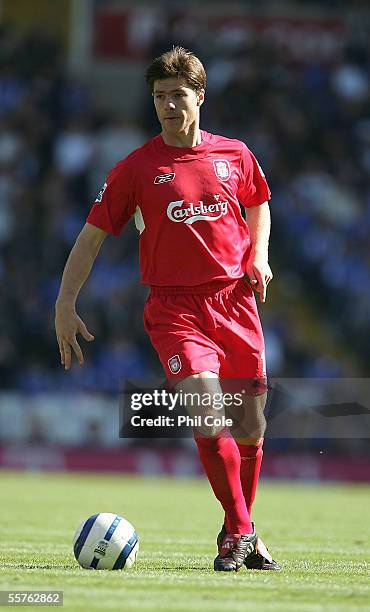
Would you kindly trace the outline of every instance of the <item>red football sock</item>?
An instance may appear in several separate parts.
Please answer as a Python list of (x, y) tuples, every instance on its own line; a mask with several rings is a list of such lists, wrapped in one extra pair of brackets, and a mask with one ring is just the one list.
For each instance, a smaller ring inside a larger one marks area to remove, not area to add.
[(255, 497), (263, 455), (263, 439), (256, 444), (243, 444), (237, 443), (241, 458), (240, 477), (243, 492), (249, 515), (251, 515), (252, 507)]
[(253, 530), (247, 509), (240, 480), (240, 455), (233, 437), (225, 437), (225, 431), (214, 437), (201, 437), (195, 436), (195, 440), (197, 444), (200, 458), (209, 481), (216, 497), (220, 502), (225, 512), (225, 528), (228, 533), (239, 534), (248, 534), (253, 532)]

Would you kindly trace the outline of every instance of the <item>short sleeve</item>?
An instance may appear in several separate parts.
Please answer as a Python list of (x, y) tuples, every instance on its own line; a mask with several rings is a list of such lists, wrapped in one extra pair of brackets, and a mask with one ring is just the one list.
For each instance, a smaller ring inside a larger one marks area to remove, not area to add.
[(127, 159), (123, 159), (109, 173), (107, 179), (94, 202), (86, 221), (91, 224), (115, 236), (121, 235), (120, 234), (130, 218), (134, 214), (136, 207), (134, 192), (134, 184), (132, 170)]
[(240, 166), (240, 180), (237, 195), (238, 199), (244, 207), (248, 207), (260, 205), (271, 198), (271, 193), (262, 169), (254, 155), (243, 142), (242, 145)]

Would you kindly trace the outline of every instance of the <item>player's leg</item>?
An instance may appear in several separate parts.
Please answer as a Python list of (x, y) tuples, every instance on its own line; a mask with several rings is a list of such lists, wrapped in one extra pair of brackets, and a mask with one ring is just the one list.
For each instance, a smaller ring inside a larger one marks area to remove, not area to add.
[[(203, 295), (188, 295), (183, 287), (180, 292), (162, 294), (163, 290), (157, 288), (151, 292), (146, 304), (144, 314), (144, 323), (153, 345), (158, 353), (169, 383), (184, 392), (215, 392), (220, 393), (218, 374), (221, 360), (224, 356), (223, 350), (214, 339), (216, 327), (212, 309), (213, 298), (207, 298)], [(227, 529), (221, 545), (222, 557), (218, 556), (214, 568), (219, 571), (239, 570), (245, 557), (254, 547), (257, 537), (252, 528), (240, 482), (240, 455), (235, 440), (224, 432), (214, 430), (210, 432), (198, 432), (195, 437), (201, 460), (216, 496), (220, 501), (225, 510)]]
[[(263, 455), (263, 438), (266, 425), (264, 414), (267, 392), (255, 395), (242, 394), (243, 400), (242, 404), (236, 403), (227, 408), (227, 416), (233, 420), (233, 426), (229, 429), (234, 438), (240, 454), (240, 478), (242, 489), (249, 515), (251, 516), (252, 507), (256, 492)], [(279, 570), (280, 568), (269, 552), (260, 537), (257, 537), (254, 551), (245, 559), (244, 564), (248, 569), (267, 570)], [(255, 388), (254, 379), (232, 381), (234, 393), (238, 393), (242, 387), (246, 390)], [(227, 528), (223, 525), (217, 539), (217, 544), (220, 552)], [(227, 386), (229, 392), (231, 380)]]
[[(224, 346), (228, 346), (229, 351), (221, 365), (220, 374), (223, 390), (241, 394), (242, 402), (235, 402), (227, 408), (228, 414), (233, 420), (233, 426), (230, 430), (237, 444), (241, 459), (240, 478), (245, 501), (250, 515), (256, 494), (263, 456), (263, 443), (266, 426), (264, 411), (267, 394), (267, 386), (263, 335), (253, 292), (243, 280), (231, 295), (225, 296), (222, 305), (228, 316), (224, 316), (220, 305), (219, 317), (224, 323), (220, 328), (221, 341)], [(245, 563), (247, 567), (258, 569), (280, 569), (272, 559), (262, 542), (259, 538), (255, 555), (251, 555)], [(222, 539), (225, 529), (222, 528), (218, 542)], [(258, 546), (262, 553), (257, 552)]]
[(188, 377), (176, 385), (176, 390), (180, 390), (189, 396), (186, 406), (190, 416), (202, 415), (202, 427), (195, 428), (194, 435), (201, 461), (216, 498), (220, 501), (225, 513), (225, 533), (220, 544), (220, 550), (214, 565), (215, 571), (226, 571), (239, 570), (248, 555), (254, 550), (257, 537), (252, 526), (246, 506), (240, 480), (240, 454), (234, 439), (224, 427), (204, 426), (204, 417), (208, 415), (220, 417), (223, 413), (223, 409), (214, 410), (210, 407), (200, 405), (193, 399), (216, 395), (220, 398), (222, 391), (217, 373), (206, 371)]
[[(224, 508), (227, 533), (251, 533), (253, 529), (248, 514), (240, 481), (240, 454), (234, 439), (227, 430), (221, 426), (217, 427), (204, 425), (206, 415), (214, 414), (210, 406), (201, 406), (196, 399), (214, 395), (221, 395), (222, 391), (217, 374), (207, 371), (187, 377), (176, 385), (176, 390), (180, 390), (190, 398), (196, 398), (191, 402), (189, 398), (186, 404), (186, 408), (191, 417), (202, 415), (202, 426), (194, 428), (194, 436), (202, 463), (216, 497)], [(222, 416), (223, 410), (217, 410), (217, 416)]]
[(240, 476), (243, 493), (249, 514), (252, 515), (252, 508), (256, 493), (263, 456), (263, 449), (264, 435), (266, 427), (266, 422), (264, 414), (264, 410), (266, 403), (267, 393), (266, 392), (256, 395), (249, 395), (246, 393), (242, 395), (243, 401), (241, 405), (231, 405), (228, 409), (228, 415), (233, 419), (233, 426), (230, 430), (236, 442), (241, 458)]
[[(264, 414), (267, 392), (257, 395), (250, 395), (244, 394), (242, 405), (232, 406), (228, 411), (234, 422), (231, 432), (235, 439), (240, 455), (241, 462), (240, 469), (240, 478), (243, 492), (248, 511), (251, 517), (253, 503), (255, 498), (263, 456), (263, 438), (266, 426)], [(269, 570), (280, 570), (279, 566), (272, 557), (262, 540), (258, 537), (254, 553), (248, 556), (244, 563), (248, 569)], [(224, 528), (219, 535), (219, 543), (224, 536)], [(253, 387), (254, 380), (248, 380), (249, 385)]]
[(242, 398), (242, 402), (235, 402), (227, 409), (234, 423), (231, 432), (237, 443), (241, 458), (241, 468), (240, 477), (247, 506), (250, 513), (255, 496), (263, 455), (262, 447), (266, 424), (264, 414), (267, 387), (263, 333), (252, 288), (243, 279), (233, 290), (220, 296), (219, 300), (214, 302), (214, 308), (217, 312), (219, 343), (226, 348), (225, 358), (220, 361), (220, 375), (223, 391), (232, 393)]

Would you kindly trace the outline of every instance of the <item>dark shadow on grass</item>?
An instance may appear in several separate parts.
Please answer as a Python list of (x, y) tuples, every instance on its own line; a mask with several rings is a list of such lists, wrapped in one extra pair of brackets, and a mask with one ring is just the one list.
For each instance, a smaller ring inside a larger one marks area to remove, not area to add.
[(9, 569), (18, 569), (47, 570), (54, 569), (63, 570), (72, 570), (79, 569), (78, 566), (72, 565), (67, 566), (58, 564), (53, 564), (23, 563), (19, 563), (5, 564), (1, 567)]
[(155, 570), (161, 571), (159, 570), (174, 571), (199, 571), (208, 570), (212, 569), (211, 565), (203, 566), (186, 566), (188, 565), (174, 566), (175, 565), (167, 566), (162, 565), (159, 567), (154, 567), (150, 569)]

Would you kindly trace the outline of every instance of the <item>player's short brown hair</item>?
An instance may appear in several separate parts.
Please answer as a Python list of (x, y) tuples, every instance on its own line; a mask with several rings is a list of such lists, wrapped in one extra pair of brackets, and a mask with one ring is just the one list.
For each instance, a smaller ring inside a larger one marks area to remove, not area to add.
[(195, 54), (188, 50), (180, 46), (176, 46), (153, 60), (146, 72), (146, 81), (153, 93), (154, 81), (169, 78), (182, 78), (187, 82), (188, 86), (197, 92), (206, 87), (206, 72), (201, 62)]

